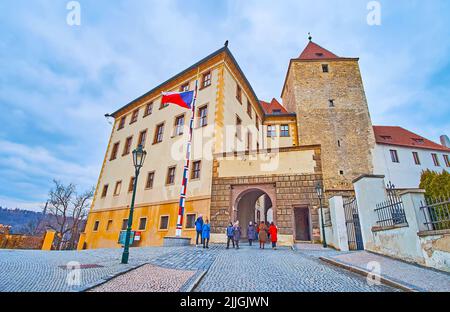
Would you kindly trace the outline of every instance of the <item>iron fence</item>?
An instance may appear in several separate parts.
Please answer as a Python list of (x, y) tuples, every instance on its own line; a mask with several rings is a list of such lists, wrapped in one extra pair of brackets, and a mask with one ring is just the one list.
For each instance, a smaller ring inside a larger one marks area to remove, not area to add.
[(435, 198), (427, 197), (424, 202), (421, 203), (421, 210), (423, 211), (426, 222), (425, 223), (429, 230), (443, 230), (450, 229), (450, 197), (444, 198)]
[(385, 227), (393, 226), (403, 224), (408, 224), (405, 213), (403, 203), (401, 199), (398, 195), (394, 185), (390, 181), (387, 187), (387, 195), (388, 199), (376, 205), (375, 211), (378, 217), (377, 224), (378, 226)]
[(347, 196), (344, 200), (344, 209), (346, 224), (348, 240), (349, 248), (351, 250), (364, 250), (364, 246), (360, 222), (359, 217), (359, 212), (357, 200), (354, 196), (349, 198)]
[(323, 212), (324, 214), (324, 226), (327, 227), (331, 227), (332, 225), (330, 209), (328, 208), (324, 208)]

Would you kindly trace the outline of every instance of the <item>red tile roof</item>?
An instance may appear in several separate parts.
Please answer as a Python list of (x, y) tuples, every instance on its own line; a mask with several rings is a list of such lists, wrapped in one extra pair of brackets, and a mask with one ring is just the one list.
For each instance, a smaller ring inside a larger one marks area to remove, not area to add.
[(443, 146), (439, 144), (433, 142), (421, 136), (400, 127), (390, 126), (373, 126), (374, 131), (377, 144), (391, 145), (424, 149), (436, 150), (450, 152), (450, 149)]
[(304, 50), (301, 54), (298, 59), (303, 60), (309, 60), (328, 59), (339, 59), (340, 57), (311, 41), (310, 41)]
[(288, 114), (288, 112), (274, 97), (271, 102), (260, 101), (261, 105), (263, 108), (266, 114), (275, 114), (278, 112), (273, 112), (278, 110), (280, 111), (279, 114)]

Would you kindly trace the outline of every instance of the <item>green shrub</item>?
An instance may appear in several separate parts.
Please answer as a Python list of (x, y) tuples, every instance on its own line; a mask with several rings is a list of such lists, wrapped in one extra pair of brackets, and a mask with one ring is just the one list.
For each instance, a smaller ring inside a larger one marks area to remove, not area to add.
[(427, 170), (422, 173), (421, 179), (420, 188), (426, 190), (426, 197), (437, 198), (443, 198), (447, 199), (450, 195), (450, 173), (444, 170), (440, 173), (431, 170)]

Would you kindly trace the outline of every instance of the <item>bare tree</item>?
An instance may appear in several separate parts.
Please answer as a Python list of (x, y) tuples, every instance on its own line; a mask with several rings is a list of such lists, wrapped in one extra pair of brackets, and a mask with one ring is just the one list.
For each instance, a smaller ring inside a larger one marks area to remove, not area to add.
[(94, 188), (81, 194), (77, 194), (76, 187), (74, 184), (64, 185), (60, 181), (54, 180), (54, 188), (50, 190), (47, 211), (48, 217), (47, 226), (56, 232), (56, 237), (55, 248), (59, 250), (66, 246), (69, 248), (73, 248), (79, 235), (81, 223), (85, 221), (88, 211), (88, 207), (93, 196)]

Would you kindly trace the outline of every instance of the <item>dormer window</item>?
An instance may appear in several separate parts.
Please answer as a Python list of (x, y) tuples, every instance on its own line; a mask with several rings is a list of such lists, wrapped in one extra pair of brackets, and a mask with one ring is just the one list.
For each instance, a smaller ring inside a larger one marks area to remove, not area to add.
[(320, 53), (315, 53), (315, 55), (319, 57), (323, 57), (324, 55), (325, 54), (318, 52)]
[(386, 141), (391, 141), (392, 140), (392, 136), (381, 136), (382, 139)]
[(277, 115), (281, 114), (281, 110), (279, 109), (275, 109), (274, 111), (273, 109), (273, 114)]
[(413, 142), (417, 144), (423, 145), (424, 144), (424, 140), (423, 139), (413, 138), (412, 137)]

